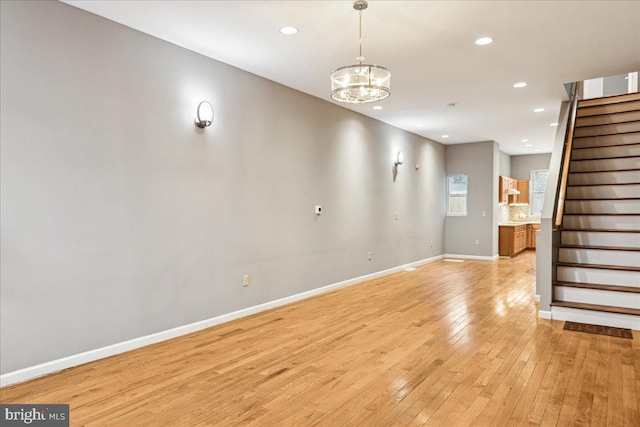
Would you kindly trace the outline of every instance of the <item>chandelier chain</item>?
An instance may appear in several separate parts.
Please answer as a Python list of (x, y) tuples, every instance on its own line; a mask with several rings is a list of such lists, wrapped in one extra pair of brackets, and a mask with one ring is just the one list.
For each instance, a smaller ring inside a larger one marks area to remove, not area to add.
[(362, 52), (362, 17), (363, 11), (359, 9), (359, 55), (358, 60), (361, 64), (364, 60)]

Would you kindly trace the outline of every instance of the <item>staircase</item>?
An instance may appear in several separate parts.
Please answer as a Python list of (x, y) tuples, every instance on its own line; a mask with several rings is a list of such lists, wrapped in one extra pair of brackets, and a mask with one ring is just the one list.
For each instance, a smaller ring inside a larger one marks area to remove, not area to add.
[(578, 103), (563, 216), (553, 289), (552, 318), (640, 330), (640, 93), (587, 100)]

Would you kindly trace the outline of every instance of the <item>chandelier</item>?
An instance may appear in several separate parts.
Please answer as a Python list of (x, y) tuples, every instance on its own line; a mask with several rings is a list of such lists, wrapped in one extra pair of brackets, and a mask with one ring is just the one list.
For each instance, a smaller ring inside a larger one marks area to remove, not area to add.
[(388, 69), (377, 65), (364, 64), (364, 58), (362, 55), (362, 13), (369, 6), (366, 0), (355, 0), (352, 7), (359, 12), (359, 56), (356, 58), (357, 64), (341, 67), (335, 70), (331, 76), (331, 84), (332, 88), (331, 95), (332, 99), (339, 102), (348, 103), (366, 103), (380, 101), (386, 98), (390, 95), (390, 82), (391, 74)]

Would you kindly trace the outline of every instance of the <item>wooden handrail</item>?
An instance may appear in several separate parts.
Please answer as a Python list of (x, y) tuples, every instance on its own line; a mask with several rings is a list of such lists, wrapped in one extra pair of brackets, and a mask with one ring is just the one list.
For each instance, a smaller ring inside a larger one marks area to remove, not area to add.
[(560, 178), (560, 182), (557, 200), (555, 220), (555, 227), (556, 229), (562, 225), (568, 177), (573, 139), (578, 105), (579, 94), (582, 82), (576, 82), (574, 88), (570, 107), (570, 111), (567, 128), (565, 136), (565, 141), (562, 159), (562, 172)]

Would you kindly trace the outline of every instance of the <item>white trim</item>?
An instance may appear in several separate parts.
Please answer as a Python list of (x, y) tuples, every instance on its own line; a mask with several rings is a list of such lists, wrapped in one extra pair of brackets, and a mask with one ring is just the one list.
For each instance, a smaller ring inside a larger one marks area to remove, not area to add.
[(499, 258), (499, 255), (489, 256), (464, 255), (460, 254), (444, 254), (444, 258), (470, 259), (471, 260), (484, 260), (491, 261), (495, 260)]
[(404, 270), (405, 268), (418, 266), (434, 262), (444, 258), (444, 254), (428, 258), (333, 284), (268, 302), (236, 311), (186, 325), (129, 340), (100, 348), (65, 357), (48, 362), (0, 375), (0, 387), (4, 387), (65, 369), (136, 349), (145, 346), (174, 338), (227, 322), (318, 295), (344, 287)]
[(538, 313), (538, 317), (544, 319), (552, 319), (552, 312), (550, 311), (539, 310)]
[(540, 295), (538, 294), (535, 295), (535, 300), (536, 302), (540, 302)]

